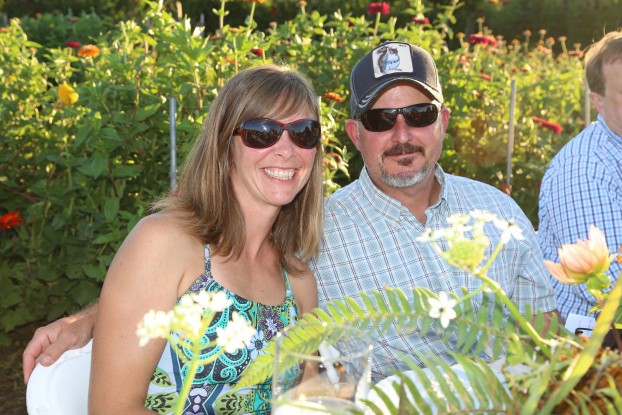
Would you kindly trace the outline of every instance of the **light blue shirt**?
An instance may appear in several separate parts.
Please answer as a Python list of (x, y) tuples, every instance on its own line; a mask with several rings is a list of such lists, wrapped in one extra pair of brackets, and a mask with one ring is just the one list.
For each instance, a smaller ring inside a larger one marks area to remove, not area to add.
[[(358, 180), (341, 189), (328, 198), (325, 207), (324, 240), (320, 246), (319, 256), (309, 264), (317, 279), (320, 307), (327, 301), (350, 296), (358, 300), (360, 291), (382, 290), (386, 287), (398, 287), (410, 294), (410, 287), (425, 287), (437, 293), (441, 291), (461, 293), (461, 286), (473, 291), (482, 284), (478, 279), (447, 264), (435, 251), (431, 243), (423, 243), (416, 240), (424, 230), (424, 226), (399, 202), (379, 190), (372, 182), (364, 168)], [(488, 276), (499, 282), (502, 288), (523, 312), (526, 303), (530, 303), (535, 310), (551, 311), (556, 307), (554, 294), (550, 285), (533, 227), (517, 204), (508, 196), (489, 185), (464, 178), (445, 174), (438, 165), (434, 174), (441, 187), (439, 202), (426, 210), (427, 220), (426, 227), (433, 230), (450, 227), (446, 219), (454, 213), (468, 213), (476, 209), (489, 211), (501, 218), (516, 223), (523, 231), (525, 239), (520, 241), (513, 239), (506, 245), (490, 269)], [(375, 345), (372, 367), (375, 381), (407, 367), (401, 362), (403, 354), (415, 359), (414, 351), (429, 355), (439, 355), (452, 364), (453, 360), (446, 352), (448, 347), (438, 336), (431, 334), (421, 337), (417, 330), (410, 333), (399, 332), (392, 327)], [(487, 224), (486, 231), (491, 240), (487, 254), (488, 258), (500, 239), (501, 231), (492, 224)], [(474, 304), (478, 305), (482, 298), (475, 297)]]
[[(538, 236), (544, 258), (559, 264), (558, 249), (564, 244), (574, 244), (579, 239), (587, 239), (590, 225), (594, 225), (605, 233), (607, 243), (612, 253), (618, 252), (622, 244), (622, 137), (608, 128), (603, 118), (599, 115), (596, 122), (591, 124), (564, 146), (552, 160), (543, 177), (539, 199), (539, 225)], [(561, 316), (565, 319), (570, 312), (586, 316), (596, 302), (595, 298), (587, 292), (585, 285), (570, 285), (559, 282), (551, 276), (551, 280), (556, 294)], [(612, 286), (622, 269), (622, 265), (613, 260), (608, 273), (612, 278)]]

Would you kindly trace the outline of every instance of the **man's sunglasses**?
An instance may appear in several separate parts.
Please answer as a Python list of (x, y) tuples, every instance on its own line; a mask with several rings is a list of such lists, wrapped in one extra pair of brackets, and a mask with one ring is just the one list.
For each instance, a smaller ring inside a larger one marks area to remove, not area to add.
[(284, 123), (274, 120), (266, 118), (258, 118), (244, 121), (240, 126), (234, 130), (234, 134), (240, 135), (244, 144), (248, 147), (258, 149), (263, 149), (273, 146), (280, 138), (284, 131), (288, 131), (294, 144), (301, 148), (310, 149), (316, 147), (321, 137), (321, 127), (318, 121), (311, 119), (302, 119), (294, 121), (290, 123)]
[(359, 118), (366, 130), (373, 132), (381, 132), (391, 130), (396, 122), (398, 114), (402, 114), (408, 125), (412, 127), (425, 127), (431, 125), (437, 120), (441, 105), (437, 101), (430, 103), (422, 103), (400, 108), (372, 109), (368, 110)]

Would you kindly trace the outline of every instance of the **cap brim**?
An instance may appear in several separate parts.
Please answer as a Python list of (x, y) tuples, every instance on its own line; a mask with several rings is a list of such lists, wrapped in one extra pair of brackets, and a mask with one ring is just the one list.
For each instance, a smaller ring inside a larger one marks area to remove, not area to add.
[(399, 76), (387, 80), (377, 86), (366, 94), (359, 102), (355, 109), (354, 113), (352, 114), (353, 118), (362, 114), (373, 105), (381, 93), (390, 86), (397, 83), (408, 83), (414, 85), (419, 90), (425, 94), (431, 99), (436, 100), (442, 103), (442, 98), (438, 96), (438, 91), (433, 90), (423, 83), (410, 77), (399, 77)]

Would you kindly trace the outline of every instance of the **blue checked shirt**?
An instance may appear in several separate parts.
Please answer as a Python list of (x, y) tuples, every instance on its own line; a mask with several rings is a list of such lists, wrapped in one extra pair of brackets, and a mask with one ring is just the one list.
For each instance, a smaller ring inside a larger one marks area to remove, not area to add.
[[(543, 178), (539, 199), (539, 225), (538, 236), (544, 258), (559, 263), (558, 250), (563, 244), (577, 243), (577, 239), (587, 239), (590, 225), (594, 225), (605, 233), (608, 246), (613, 253), (618, 251), (622, 244), (622, 136), (616, 134), (608, 128), (603, 118), (599, 115), (596, 121), (589, 126), (563, 147), (551, 162)], [(595, 298), (587, 292), (585, 285), (569, 285), (559, 282), (551, 276), (551, 280), (556, 294), (561, 316), (565, 319), (570, 312), (586, 316), (595, 304)], [(613, 260), (608, 273), (612, 278), (612, 285), (622, 269), (622, 265)]]
[[(350, 296), (360, 301), (359, 291), (369, 292), (387, 287), (399, 287), (409, 294), (411, 286), (425, 287), (437, 293), (441, 291), (461, 293), (461, 286), (473, 291), (481, 285), (478, 279), (447, 264), (434, 250), (432, 244), (415, 241), (425, 227), (399, 202), (379, 190), (372, 182), (364, 168), (358, 180), (338, 191), (328, 198), (325, 207), (324, 237), (318, 257), (309, 264), (317, 279), (320, 307), (327, 301)], [(488, 185), (468, 179), (445, 174), (437, 164), (435, 176), (441, 186), (441, 194), (438, 202), (426, 210), (427, 220), (426, 227), (433, 230), (450, 227), (446, 219), (453, 213), (468, 213), (476, 209), (492, 212), (502, 219), (514, 221), (523, 231), (526, 240), (512, 240), (506, 245), (489, 270), (488, 276), (499, 282), (502, 288), (523, 312), (526, 303), (547, 312), (556, 308), (555, 297), (550, 285), (533, 227), (516, 203), (508, 196)], [(437, 336), (431, 333), (423, 337), (417, 332), (399, 332), (393, 327), (376, 342), (372, 365), (373, 376), (376, 381), (393, 373), (408, 369), (402, 362), (403, 355), (422, 363), (415, 355), (415, 351), (429, 356), (437, 354), (453, 364), (453, 360), (447, 353), (447, 345)], [(502, 232), (490, 222), (485, 230), (491, 241), (487, 254), (488, 258), (500, 239)], [(474, 297), (474, 304), (480, 303), (481, 297)]]

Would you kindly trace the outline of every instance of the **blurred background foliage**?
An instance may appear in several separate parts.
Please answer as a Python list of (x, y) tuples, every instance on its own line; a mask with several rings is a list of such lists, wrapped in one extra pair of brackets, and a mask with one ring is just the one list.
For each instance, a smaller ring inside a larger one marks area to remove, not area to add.
[[(544, 28), (552, 37), (567, 36), (569, 45), (579, 43), (584, 46), (601, 37), (604, 33), (622, 26), (622, 0), (465, 0), (455, 13), (456, 21), (450, 24), (453, 31), (471, 34), (477, 30), (476, 18), (483, 17), (488, 27), (496, 34), (508, 39), (520, 38), (525, 30), (537, 31)], [(146, 9), (142, 0), (0, 0), (0, 11), (11, 17), (34, 17), (38, 14), (49, 13), (72, 14), (77, 17), (86, 14), (96, 14), (111, 27), (118, 20), (138, 17), (144, 14)], [(162, 5), (174, 15), (180, 2), (184, 14), (198, 24), (202, 15), (207, 31), (213, 34), (218, 27), (218, 17), (211, 11), (220, 7), (220, 0), (164, 0)], [(296, 0), (265, 0), (255, 13), (255, 19), (260, 30), (265, 30), (272, 21), (284, 22), (293, 18), (298, 10)], [(339, 10), (344, 14), (363, 15), (371, 2), (367, 0), (309, 0), (307, 5), (324, 16)], [(251, 6), (250, 2), (243, 0), (227, 0), (227, 22), (232, 26), (243, 25)], [(408, 10), (411, 2), (407, 0), (389, 0), (389, 4), (399, 26), (411, 20)], [(445, 7), (451, 4), (453, 0), (431, 0), (426, 2), (434, 13), (427, 16), (432, 19)], [(32, 31), (37, 24), (24, 19), (26, 31), (32, 39), (41, 42), (46, 37), (42, 30), (37, 37)], [(86, 32), (100, 33), (98, 24)]]
[[(311, 78), (322, 101), (322, 121), (326, 154), (324, 161), (327, 195), (356, 178), (363, 164), (342, 127), (349, 116), (348, 87), (350, 69), (359, 58), (382, 41), (392, 39), (418, 44), (431, 51), (437, 62), (447, 104), (452, 114), (441, 163), (446, 171), (486, 182), (511, 194), (537, 228), (537, 202), (540, 180), (547, 164), (561, 146), (585, 126), (586, 119), (582, 67), (583, 46), (573, 46), (575, 33), (597, 38), (605, 20), (619, 26), (620, 1), (600, 1), (589, 12), (609, 11), (561, 32), (566, 14), (593, 16), (582, 8), (586, 1), (517, 1), (391, 1), (389, 14), (368, 13), (369, 2), (264, 0), (251, 3), (237, 0), (183, 2), (180, 17), (175, 2), (127, 1), (0, 1), (3, 12), (12, 17), (0, 31), (0, 179), (0, 216), (17, 211), (25, 221), (0, 231), (0, 343), (7, 343), (11, 331), (25, 323), (55, 318), (78, 309), (97, 297), (107, 268), (121, 241), (157, 196), (169, 191), (171, 110), (170, 98), (176, 98), (175, 120), (177, 160), (183, 160), (217, 91), (234, 73), (249, 66), (269, 62), (290, 64)], [(512, 83), (516, 89), (511, 189), (506, 186)], [(515, 23), (516, 35), (491, 28), (495, 20), (511, 22), (523, 17), (525, 23)], [(550, 22), (560, 34), (544, 24), (555, 3), (562, 9)], [(203, 12), (205, 27), (198, 27)], [(60, 94), (70, 88), (74, 95)]]

